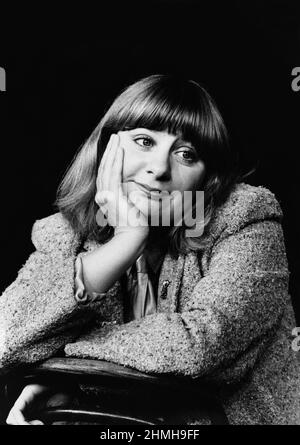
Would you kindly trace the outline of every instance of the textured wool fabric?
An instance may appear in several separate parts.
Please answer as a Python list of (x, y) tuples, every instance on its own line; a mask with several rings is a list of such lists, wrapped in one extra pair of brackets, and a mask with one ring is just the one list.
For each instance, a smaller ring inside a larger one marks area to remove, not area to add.
[[(94, 241), (80, 239), (60, 213), (35, 221), (32, 232), (32, 240), (36, 249), (19, 272), (18, 277), (4, 292), (0, 298), (0, 365), (2, 374), (23, 363), (31, 363), (53, 355), (64, 346), (68, 356), (93, 358), (110, 361), (149, 373), (184, 376), (215, 384), (219, 388), (221, 400), (231, 424), (300, 424), (300, 377), (298, 355), (292, 349), (292, 330), (296, 324), (288, 290), (289, 272), (281, 223), (283, 215), (280, 206), (273, 193), (264, 187), (256, 187), (241, 183), (234, 186), (226, 202), (217, 208), (204, 236), (207, 241), (203, 250), (179, 255), (175, 258), (167, 251), (160, 271), (158, 287), (157, 312), (138, 320), (124, 322), (124, 297), (119, 280), (112, 286), (103, 300), (81, 306), (74, 298), (75, 259), (83, 251), (90, 251), (100, 246)], [(202, 424), (204, 419), (190, 419), (189, 424)]]

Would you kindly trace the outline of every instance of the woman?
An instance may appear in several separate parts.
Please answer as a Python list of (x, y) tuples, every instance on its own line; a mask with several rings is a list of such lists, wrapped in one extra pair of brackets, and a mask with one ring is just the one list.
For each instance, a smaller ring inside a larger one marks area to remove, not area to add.
[[(22, 363), (29, 363), (49, 357), (63, 348), (67, 356), (95, 358), (114, 362), (146, 372), (196, 377), (217, 385), (229, 422), (235, 424), (280, 424), (299, 423), (299, 371), (289, 336), (296, 323), (287, 289), (289, 274), (281, 223), (282, 213), (278, 202), (268, 189), (239, 182), (236, 158), (229, 148), (226, 129), (219, 111), (207, 92), (196, 83), (162, 75), (155, 75), (141, 80), (130, 86), (117, 97), (95, 130), (76, 156), (59, 189), (57, 203), (58, 213), (37, 221), (33, 226), (32, 239), (36, 249), (21, 270), (15, 282), (7, 288), (0, 300), (2, 323), (1, 364), (3, 373)], [(25, 410), (45, 388), (35, 384), (23, 391), (9, 415), (8, 423), (26, 424)], [(183, 203), (184, 191), (192, 194), (188, 209), (194, 216), (203, 204), (202, 230), (198, 233), (199, 221), (196, 217), (188, 232), (185, 219), (175, 215), (177, 207)], [(164, 213), (166, 201), (171, 223), (152, 225), (150, 220)], [(204, 190), (204, 201), (196, 199), (198, 190)], [(201, 423), (201, 419), (192, 419), (190, 423)]]

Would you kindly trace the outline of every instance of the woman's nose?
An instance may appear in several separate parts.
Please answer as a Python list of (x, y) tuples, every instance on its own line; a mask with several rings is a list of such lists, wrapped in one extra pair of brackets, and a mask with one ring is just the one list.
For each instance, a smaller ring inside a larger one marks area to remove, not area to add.
[(169, 154), (160, 153), (160, 154), (156, 152), (149, 158), (147, 168), (147, 173), (154, 174), (155, 178), (159, 179), (163, 178), (165, 180), (170, 178), (171, 174), (171, 167)]

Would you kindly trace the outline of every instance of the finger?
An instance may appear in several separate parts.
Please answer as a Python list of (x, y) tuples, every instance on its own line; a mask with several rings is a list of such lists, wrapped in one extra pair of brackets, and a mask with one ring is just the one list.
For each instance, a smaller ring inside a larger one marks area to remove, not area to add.
[(99, 187), (102, 191), (105, 185), (103, 184), (104, 180), (104, 174), (107, 170), (107, 162), (113, 143), (115, 135), (113, 133), (110, 138), (103, 156), (100, 163), (98, 171), (99, 184), (98, 189)]
[(123, 181), (123, 173), (124, 153), (124, 149), (118, 144), (116, 150), (114, 162), (110, 178), (110, 189), (119, 189)]
[(118, 135), (114, 135), (113, 139), (109, 154), (106, 162), (105, 169), (102, 175), (104, 183), (104, 187), (103, 190), (111, 190), (110, 185), (111, 187), (111, 178), (114, 172), (114, 165), (116, 158), (117, 151), (119, 144), (119, 137)]
[(13, 409), (11, 409), (7, 417), (6, 422), (7, 424), (12, 425), (16, 425), (17, 423), (16, 419), (15, 418)]
[(28, 405), (38, 396), (41, 394), (45, 393), (49, 388), (45, 386), (36, 384), (31, 384), (29, 385), (28, 385), (24, 388), (16, 401), (14, 405), (15, 408), (21, 411), (25, 410)]
[(13, 407), (10, 412), (6, 420), (6, 423), (10, 425), (28, 425), (28, 421), (27, 423), (21, 411), (18, 410)]
[(25, 387), (22, 391), (12, 408), (6, 421), (12, 422), (16, 422), (14, 424), (22, 425), (24, 424), (28, 425), (23, 414), (26, 410), (29, 405), (33, 402), (35, 398), (41, 394), (45, 393), (49, 388), (45, 386), (36, 384), (30, 384)]
[(43, 425), (45, 424), (41, 421), (36, 419), (37, 420), (32, 420), (28, 422), (28, 424), (33, 425)]
[(99, 210), (100, 208), (102, 214), (105, 215), (107, 214), (109, 208), (108, 201), (107, 192), (99, 192), (96, 194), (95, 201), (99, 207)]
[(114, 185), (116, 181), (120, 183), (121, 182), (122, 182), (123, 159), (124, 152), (122, 147), (118, 146), (115, 153), (114, 163), (110, 177), (110, 185)]
[(100, 208), (99, 208), (96, 214), (96, 219), (97, 225), (101, 227), (105, 227), (107, 225), (108, 221), (106, 215), (102, 212)]
[(101, 181), (102, 183), (102, 177), (105, 166), (106, 161), (108, 152), (110, 149), (110, 148), (112, 141), (112, 136), (114, 135), (111, 135), (104, 152), (100, 161), (100, 163), (98, 169), (96, 183), (97, 190), (100, 190), (102, 186)]
[(96, 193), (95, 200), (96, 202), (100, 208), (106, 204), (107, 202), (107, 192), (103, 191), (99, 191)]

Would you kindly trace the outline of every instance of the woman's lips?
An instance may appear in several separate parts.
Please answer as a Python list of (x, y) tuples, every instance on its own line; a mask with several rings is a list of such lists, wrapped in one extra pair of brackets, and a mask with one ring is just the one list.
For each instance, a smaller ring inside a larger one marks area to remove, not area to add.
[(138, 185), (147, 190), (151, 192), (153, 191), (154, 192), (161, 192), (161, 190), (156, 188), (153, 188), (145, 184), (140, 183), (138, 182), (134, 182)]
[(169, 196), (169, 193), (165, 191), (164, 192), (162, 191), (147, 189), (146, 187), (139, 183), (135, 182), (135, 183), (139, 189), (140, 190), (146, 194), (149, 198), (157, 200), (160, 200), (167, 196)]

